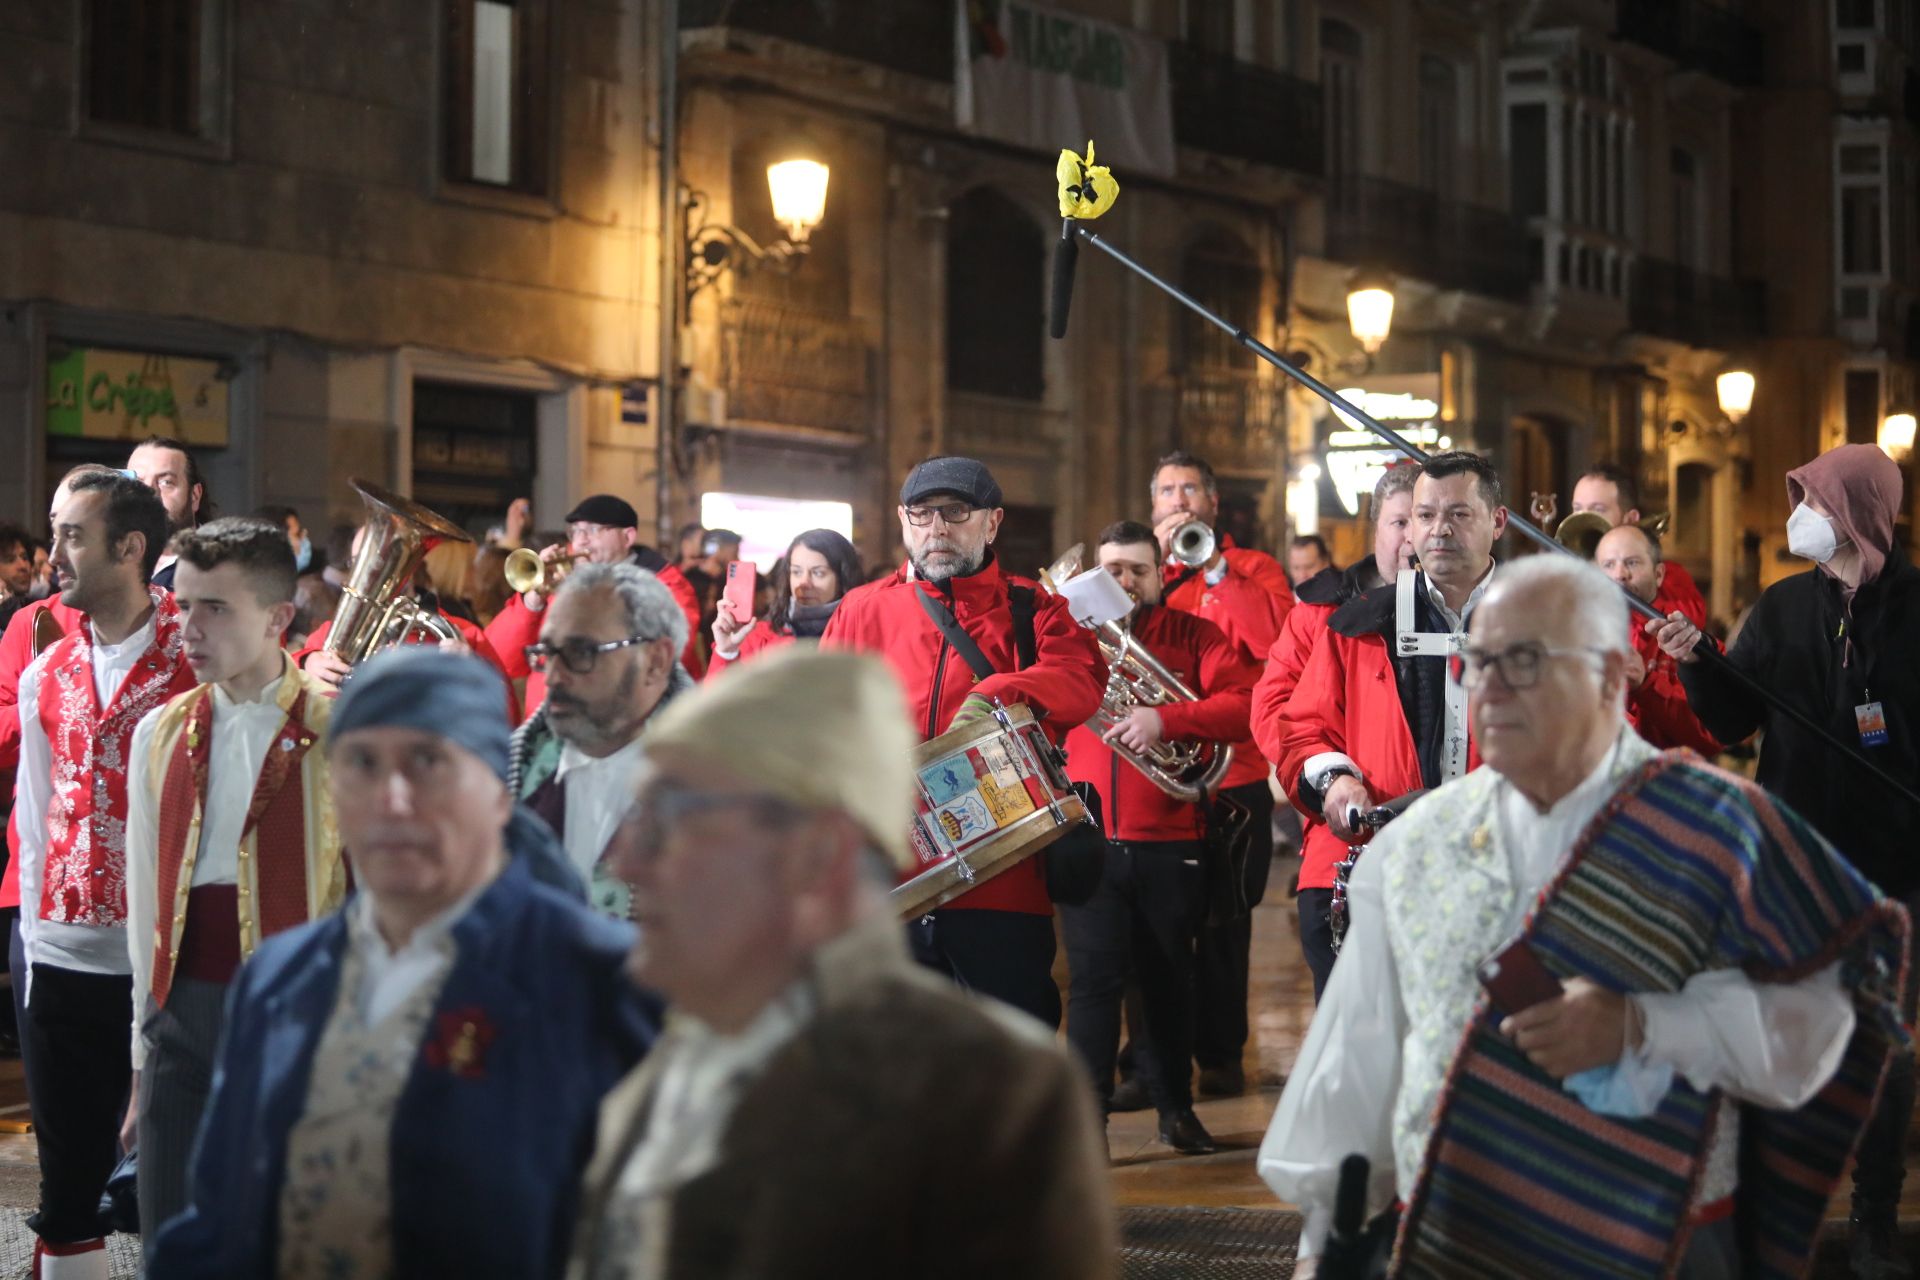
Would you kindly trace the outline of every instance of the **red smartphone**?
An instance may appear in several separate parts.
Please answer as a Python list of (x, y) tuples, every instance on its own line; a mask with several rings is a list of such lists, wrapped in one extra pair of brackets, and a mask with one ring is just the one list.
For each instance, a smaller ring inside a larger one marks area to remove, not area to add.
[(1550, 973), (1524, 940), (1516, 940), (1481, 963), (1477, 972), (1479, 980), (1500, 1010), (1509, 1016), (1561, 995), (1563, 991), (1561, 981)]
[(728, 562), (723, 598), (729, 606), (733, 619), (737, 622), (744, 622), (753, 618), (757, 575), (754, 565), (748, 561), (738, 559)]

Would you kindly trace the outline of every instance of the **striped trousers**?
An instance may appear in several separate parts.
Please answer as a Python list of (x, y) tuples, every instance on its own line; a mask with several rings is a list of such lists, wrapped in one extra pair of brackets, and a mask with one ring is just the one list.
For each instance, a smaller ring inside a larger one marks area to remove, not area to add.
[(227, 984), (177, 978), (172, 983), (165, 1007), (150, 1012), (141, 1029), (147, 1055), (140, 1075), (137, 1119), (139, 1216), (144, 1246), (149, 1257), (160, 1227), (187, 1207), (190, 1197), (190, 1163), (195, 1137), (210, 1094), (214, 1062), (223, 1024)]

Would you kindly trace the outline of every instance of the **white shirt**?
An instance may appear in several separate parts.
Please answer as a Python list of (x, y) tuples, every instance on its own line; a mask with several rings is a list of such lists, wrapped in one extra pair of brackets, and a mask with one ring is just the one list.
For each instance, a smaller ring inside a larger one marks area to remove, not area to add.
[[(1401, 1082), (1401, 1047), (1410, 1030), (1386, 923), (1383, 867), (1395, 839), (1418, 838), (1403, 827), (1388, 827), (1356, 865), (1348, 889), (1352, 925), (1261, 1149), (1259, 1173), (1279, 1197), (1300, 1205), (1306, 1217), (1299, 1256), (1317, 1256), (1329, 1231), (1340, 1163), (1351, 1153), (1366, 1155), (1371, 1163), (1369, 1211), (1414, 1191), (1411, 1171), (1396, 1171), (1392, 1117)], [(1852, 1005), (1840, 987), (1838, 962), (1795, 984), (1756, 984), (1734, 969), (1695, 974), (1678, 993), (1631, 996), (1643, 1015), (1642, 1046), (1621, 1061), (1628, 1070), (1671, 1065), (1701, 1091), (1717, 1087), (1744, 1101), (1785, 1110), (1800, 1106), (1831, 1078), (1855, 1026)], [(1514, 881), (1510, 926), (1517, 925), (1585, 828), (1615, 792), (1609, 773), (1620, 746), (1618, 742), (1591, 774), (1544, 813), (1502, 779), (1495, 812)], [(1464, 965), (1484, 958), (1461, 956)]]
[[(286, 717), (276, 701), (286, 678), (284, 674), (267, 685), (253, 701), (236, 702), (217, 684), (212, 690), (212, 751), (208, 768), (207, 799), (202, 811), (189, 888), (236, 883), (239, 847), (247, 815), (266, 756)], [(163, 706), (145, 715), (134, 732), (129, 761), (129, 798), (126, 849), (129, 960), (133, 979), (133, 1066), (142, 1066), (145, 1052), (140, 1032), (151, 987), (155, 924), (174, 905), (158, 903), (159, 811), (154, 799), (152, 745)], [(162, 783), (170, 761), (158, 762)]]
[[(24, 957), (30, 969), (36, 962), (93, 974), (125, 975), (129, 972), (126, 928), (59, 923), (40, 920), (41, 891), (47, 854), (47, 822), (52, 793), (54, 764), (51, 745), (41, 724), (38, 703), (48, 655), (43, 653), (23, 673), (17, 690), (22, 739), (16, 786), (16, 818), (20, 842), (21, 931)], [(143, 626), (117, 645), (100, 645), (90, 620), (86, 623), (96, 695), (105, 709), (156, 637), (156, 620), (151, 610)], [(31, 997), (31, 977), (28, 973), (28, 1001)]]
[(452, 906), (417, 926), (399, 950), (389, 948), (375, 920), (373, 895), (362, 889), (348, 906), (348, 944), (360, 956), (362, 975), (358, 991), (348, 993), (363, 1024), (371, 1027), (392, 1012), (429, 981), (436, 980), (452, 968), (457, 950), (450, 936), (453, 928), (491, 884), (491, 879), (472, 890)]
[(631, 810), (645, 765), (639, 738), (601, 759), (586, 755), (570, 743), (563, 744), (555, 776), (564, 786), (564, 843), (570, 860), (588, 884), (592, 882), (594, 869), (623, 817)]

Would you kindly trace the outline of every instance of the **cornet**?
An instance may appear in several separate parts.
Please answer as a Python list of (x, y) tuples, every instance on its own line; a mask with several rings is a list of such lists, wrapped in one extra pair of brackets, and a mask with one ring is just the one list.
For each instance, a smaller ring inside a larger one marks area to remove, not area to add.
[(527, 548), (520, 548), (509, 553), (504, 566), (504, 576), (510, 587), (517, 593), (535, 592), (541, 594), (549, 594), (558, 587), (575, 561), (582, 559), (585, 553), (571, 553), (551, 561), (544, 560), (539, 553)]
[(1213, 557), (1217, 548), (1217, 538), (1212, 528), (1202, 521), (1193, 518), (1179, 525), (1169, 538), (1169, 557), (1187, 568), (1196, 568), (1206, 565)]

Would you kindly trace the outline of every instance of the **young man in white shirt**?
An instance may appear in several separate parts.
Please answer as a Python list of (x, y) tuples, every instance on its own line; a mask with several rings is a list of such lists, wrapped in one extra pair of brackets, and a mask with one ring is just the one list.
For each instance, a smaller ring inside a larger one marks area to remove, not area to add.
[(119, 1152), (118, 1133), (131, 1079), (126, 1034), (131, 1015), (125, 872), (128, 758), (135, 727), (149, 710), (193, 685), (177, 610), (169, 593), (147, 584), (171, 530), (166, 508), (150, 488), (115, 472), (74, 477), (67, 500), (54, 514), (54, 562), (63, 604), (87, 614), (88, 624), (69, 633), (24, 672), (17, 692), (22, 738), (18, 788), (23, 950), (27, 968), (26, 1018), (22, 1033), (42, 1177), (41, 1208), (28, 1222), (37, 1233), (35, 1274), (43, 1280), (106, 1276), (107, 1262), (96, 1209)]
[(140, 1226), (149, 1249), (162, 1223), (186, 1206), (190, 1150), (206, 1103), (230, 980), (261, 939), (334, 909), (346, 891), (338, 828), (328, 800), (326, 758), (319, 746), (334, 703), (327, 686), (297, 669), (281, 645), (293, 612), (296, 560), (283, 528), (263, 520), (226, 518), (175, 535), (176, 591), (187, 663), (202, 684), (148, 714), (136, 729), (130, 758), (127, 864), (129, 959), (132, 966), (134, 1097), (121, 1133), (124, 1146), (138, 1145)]

